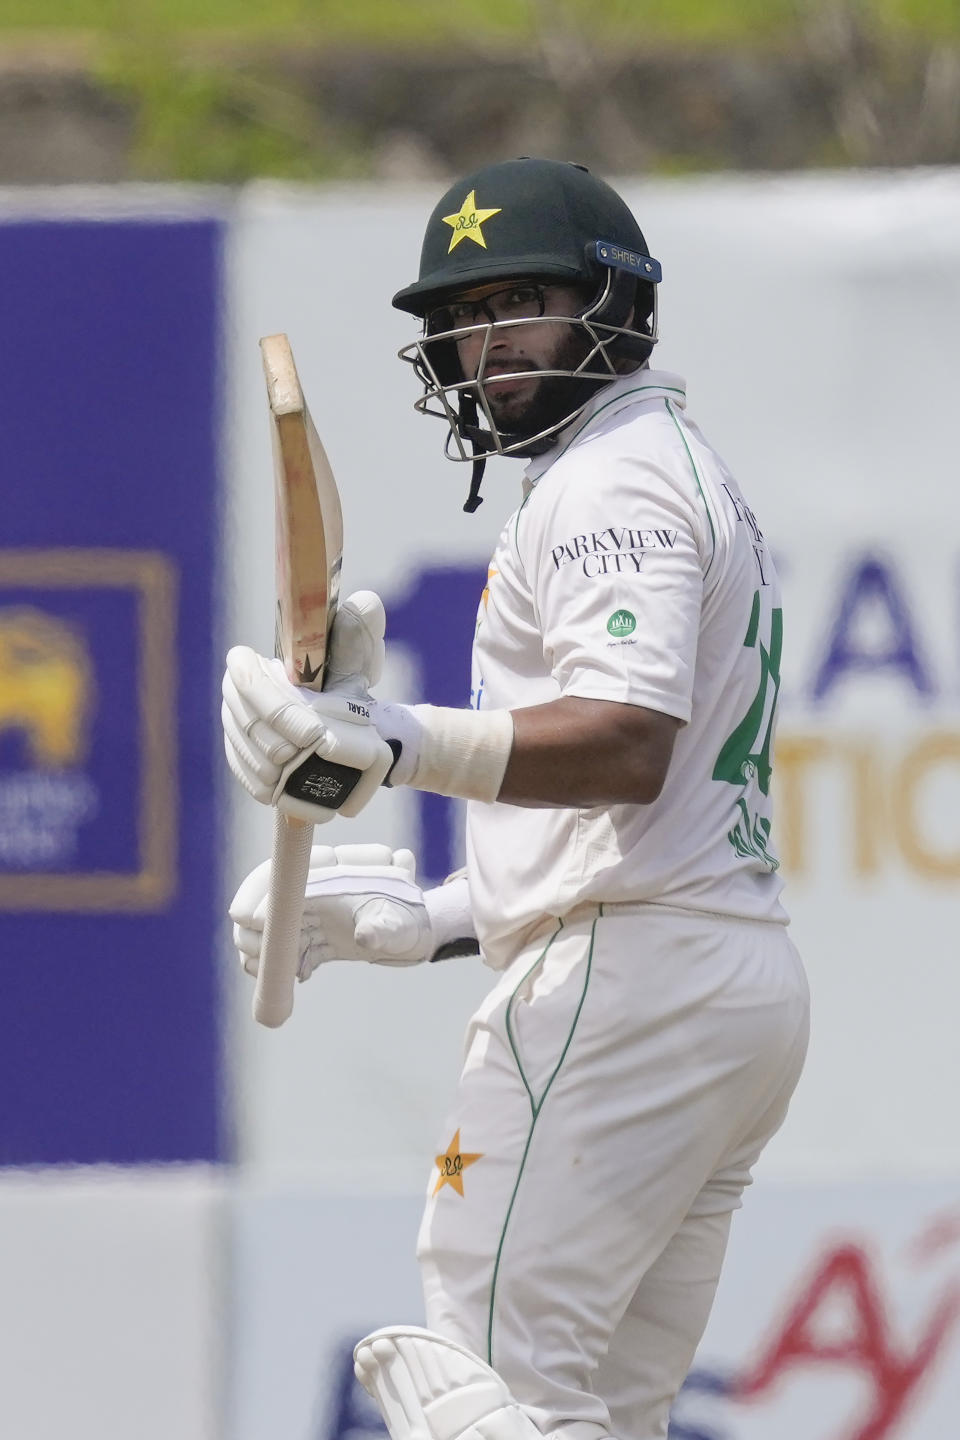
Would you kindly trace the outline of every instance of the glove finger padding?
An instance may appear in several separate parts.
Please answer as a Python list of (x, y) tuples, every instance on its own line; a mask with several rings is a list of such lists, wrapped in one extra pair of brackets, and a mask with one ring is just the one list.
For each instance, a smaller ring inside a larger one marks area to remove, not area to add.
[(290, 682), (280, 661), (261, 656), (249, 647), (236, 645), (228, 651), (222, 689), (223, 699), (237, 730), (249, 737), (254, 747), (275, 764), (282, 765), (297, 751), (313, 747), (323, 735), (322, 719), (314, 714), (306, 697), (313, 693), (302, 690)]
[(327, 659), (325, 688), (336, 688), (366, 694), (381, 678), (385, 657), (384, 639), (386, 623), (384, 607), (380, 597), (373, 591), (357, 591), (350, 595), (339, 607), (333, 621)]
[(223, 686), (222, 715), (227, 757), (232, 773), (258, 802), (274, 805), (295, 818), (319, 824), (335, 815), (354, 816), (367, 804), (379, 787), (394, 760), (389, 746), (378, 734), (363, 699), (334, 691), (314, 692), (291, 685), (279, 661), (268, 660), (247, 647), (237, 646), (229, 650)]
[(239, 749), (228, 732), (226, 720), (224, 720), (224, 750), (227, 762), (232, 774), (252, 797), (262, 803), (268, 803), (265, 798), (268, 792), (259, 779), (258, 770), (254, 770), (246, 747)]
[[(349, 843), (336, 846), (316, 845), (311, 850), (310, 872), (337, 867), (364, 866), (377, 866), (390, 867), (395, 860), (395, 852), (387, 845), (371, 842), (367, 843)], [(397, 851), (396, 855), (409, 854), (410, 852)]]

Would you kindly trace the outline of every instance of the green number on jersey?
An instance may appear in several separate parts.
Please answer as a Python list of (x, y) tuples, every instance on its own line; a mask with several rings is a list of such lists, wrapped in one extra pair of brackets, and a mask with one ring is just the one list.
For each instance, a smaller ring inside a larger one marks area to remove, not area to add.
[[(771, 610), (769, 639), (766, 645), (760, 637), (761, 597), (759, 589), (755, 594), (744, 646), (758, 649), (760, 657), (760, 679), (757, 692), (748, 710), (724, 743), (715, 765), (713, 779), (746, 789), (754, 780), (764, 796), (768, 795), (772, 770), (771, 745), (779, 690), (783, 632), (781, 607)], [(770, 820), (759, 816), (751, 817), (745, 796), (741, 796), (737, 803), (742, 816), (728, 837), (739, 854), (756, 856), (774, 870), (779, 864), (768, 850)]]

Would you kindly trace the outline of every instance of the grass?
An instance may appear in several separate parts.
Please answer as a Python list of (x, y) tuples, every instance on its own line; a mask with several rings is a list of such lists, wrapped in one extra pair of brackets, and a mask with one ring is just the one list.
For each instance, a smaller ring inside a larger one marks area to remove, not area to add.
[[(206, 36), (338, 44), (349, 43), (432, 46), (458, 42), (523, 42), (554, 27), (578, 29), (597, 39), (642, 45), (650, 41), (719, 44), (790, 36), (803, 18), (823, 7), (823, 0), (676, 0), (669, 6), (646, 4), (641, 0), (349, 0), (184, 0), (8, 0), (0, 0), (0, 33), (82, 33), (106, 37), (152, 35), (173, 37)], [(849, 0), (847, 5), (884, 30), (911, 31), (922, 37), (960, 37), (960, 5), (957, 0)]]

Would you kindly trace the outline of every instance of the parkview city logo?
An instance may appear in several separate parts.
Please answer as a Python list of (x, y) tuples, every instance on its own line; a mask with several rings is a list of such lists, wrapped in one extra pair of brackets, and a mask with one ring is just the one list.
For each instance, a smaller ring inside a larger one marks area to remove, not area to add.
[(674, 529), (640, 529), (622, 526), (608, 526), (601, 530), (581, 533), (551, 548), (551, 554), (556, 570), (575, 563), (587, 578), (616, 573), (636, 574), (640, 572), (646, 555), (652, 551), (672, 551), (676, 545), (678, 531)]

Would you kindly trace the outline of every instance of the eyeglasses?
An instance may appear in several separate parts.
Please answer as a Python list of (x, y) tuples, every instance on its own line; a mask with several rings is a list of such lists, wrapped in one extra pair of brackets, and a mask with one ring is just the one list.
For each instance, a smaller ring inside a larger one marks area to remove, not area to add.
[(429, 312), (426, 317), (426, 332), (433, 335), (456, 329), (470, 327), (486, 321), (490, 323), (508, 320), (532, 320), (544, 317), (546, 306), (546, 291), (549, 287), (533, 283), (510, 286), (479, 298), (454, 300)]

